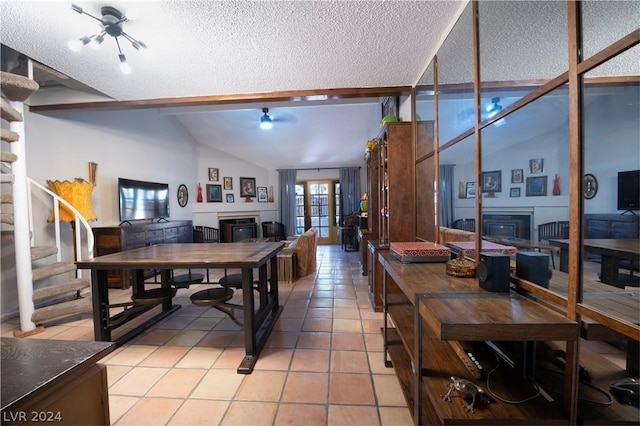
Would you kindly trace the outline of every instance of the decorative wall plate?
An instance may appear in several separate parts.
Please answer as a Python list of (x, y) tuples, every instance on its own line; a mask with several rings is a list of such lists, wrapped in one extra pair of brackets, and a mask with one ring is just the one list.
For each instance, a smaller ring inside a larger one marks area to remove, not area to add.
[(178, 203), (181, 207), (185, 207), (188, 201), (188, 190), (186, 186), (187, 185), (181, 184), (178, 188), (177, 193), (177, 197)]
[(585, 199), (590, 199), (594, 198), (597, 193), (598, 189), (598, 184), (597, 180), (594, 175), (590, 174), (585, 174), (583, 178), (583, 195)]

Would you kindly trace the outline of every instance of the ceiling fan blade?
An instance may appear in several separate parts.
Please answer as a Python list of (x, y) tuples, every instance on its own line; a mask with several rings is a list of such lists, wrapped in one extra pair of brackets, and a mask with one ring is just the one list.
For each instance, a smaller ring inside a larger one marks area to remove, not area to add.
[(270, 114), (273, 122), (287, 122), (294, 123), (298, 121), (296, 117), (293, 114), (289, 113), (277, 113), (277, 110), (276, 113)]

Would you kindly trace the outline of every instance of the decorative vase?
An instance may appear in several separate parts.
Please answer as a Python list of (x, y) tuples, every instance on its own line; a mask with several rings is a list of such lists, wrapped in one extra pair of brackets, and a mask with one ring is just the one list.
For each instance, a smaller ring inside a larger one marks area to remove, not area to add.
[(203, 202), (203, 200), (202, 187), (200, 183), (198, 183), (197, 190), (197, 202), (199, 203)]
[(555, 174), (553, 190), (552, 189), (552, 193), (555, 197), (556, 196), (561, 194), (560, 186), (559, 177), (557, 174)]

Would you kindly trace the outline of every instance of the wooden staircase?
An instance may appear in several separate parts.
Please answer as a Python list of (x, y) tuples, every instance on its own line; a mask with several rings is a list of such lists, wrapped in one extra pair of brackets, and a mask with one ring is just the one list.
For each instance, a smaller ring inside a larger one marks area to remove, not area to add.
[[(31, 245), (31, 272), (33, 301), (35, 308), (31, 317), (31, 323), (44, 324), (92, 311), (92, 300), (89, 292), (90, 280), (76, 277), (76, 267), (74, 262), (60, 260), (58, 247), (35, 246)], [(13, 241), (14, 217), (13, 210), (15, 177), (11, 166), (18, 160), (17, 154), (4, 150), (12, 144), (21, 141), (21, 135), (13, 130), (1, 129), (0, 138), (3, 142), (0, 157), (2, 168), (0, 175), (1, 194), (0, 199), (0, 224), (3, 236), (9, 234), (9, 239)], [(22, 102), (40, 88), (36, 82), (26, 77), (5, 72), (0, 72), (0, 85), (2, 92), (0, 103), (1, 118), (10, 123), (23, 121), (23, 115), (8, 102)], [(16, 253), (16, 268), (20, 268), (18, 260), (19, 253)], [(17, 332), (16, 335), (33, 333), (25, 333)]]

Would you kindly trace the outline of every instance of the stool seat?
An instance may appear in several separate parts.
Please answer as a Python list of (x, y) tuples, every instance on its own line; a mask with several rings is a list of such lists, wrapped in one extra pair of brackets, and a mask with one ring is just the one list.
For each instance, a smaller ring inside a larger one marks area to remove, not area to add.
[(225, 287), (218, 287), (199, 291), (191, 295), (190, 299), (193, 304), (199, 306), (212, 306), (212, 305), (225, 302), (229, 300), (233, 297), (234, 292), (231, 288)]
[(158, 304), (163, 302), (169, 300), (175, 296), (176, 292), (176, 288), (172, 287), (161, 287), (143, 291), (141, 294), (136, 295), (131, 298), (134, 304)]
[(237, 273), (235, 274), (230, 274), (223, 277), (219, 279), (218, 283), (222, 286), (227, 288), (230, 287), (238, 288), (238, 289), (242, 287), (242, 275), (241, 273)]
[[(224, 287), (230, 287), (238, 289), (242, 288), (242, 273), (236, 273), (234, 274), (229, 274), (223, 277), (218, 280), (218, 284)], [(254, 281), (254, 288), (257, 284), (257, 281)]]
[(233, 297), (234, 290), (228, 287), (215, 287), (196, 292), (189, 297), (191, 301), (195, 306), (211, 307), (229, 315), (233, 322), (242, 327), (243, 325), (242, 321), (236, 318), (234, 312), (235, 309), (242, 309), (241, 305), (226, 302)]
[(198, 284), (203, 282), (204, 278), (204, 274), (196, 273), (186, 273), (188, 274), (183, 274), (175, 276), (171, 280), (170, 284), (176, 287), (184, 288), (188, 288), (190, 284)]

